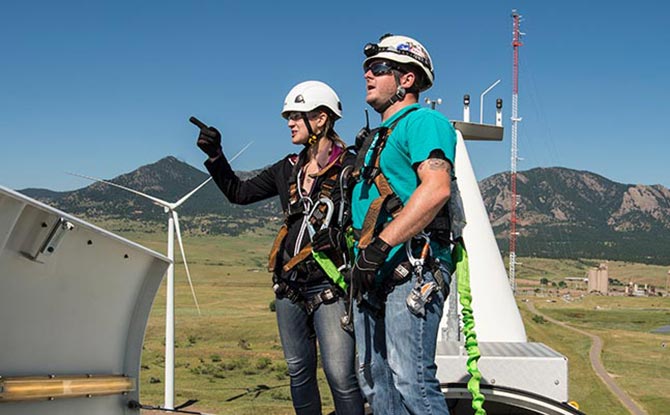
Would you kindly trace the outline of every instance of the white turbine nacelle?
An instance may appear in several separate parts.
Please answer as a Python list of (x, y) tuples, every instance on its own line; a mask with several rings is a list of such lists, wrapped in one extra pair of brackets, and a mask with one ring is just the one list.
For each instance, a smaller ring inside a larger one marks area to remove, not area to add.
[[(178, 216), (174, 209), (179, 205), (176, 203), (170, 203), (146, 194), (124, 186), (105, 180), (80, 174), (72, 173), (67, 173), (72, 175), (103, 183), (115, 187), (122, 189), (151, 200), (154, 204), (163, 208), (164, 212), (169, 215), (168, 222), (168, 232), (171, 233), (174, 227), (177, 232), (177, 237), (183, 259), (189, 285), (191, 289), (193, 298), (199, 315), (201, 315), (199, 304), (197, 300), (191, 278), (183, 248), (183, 244), (179, 227)], [(197, 190), (210, 181), (211, 177), (194, 189)], [(174, 262), (174, 258), (173, 253), (168, 252), (168, 258)], [(191, 191), (186, 197), (187, 198), (195, 192)], [(171, 246), (168, 246), (168, 251), (170, 251)], [(169, 240), (167, 244), (171, 244)], [(179, 200), (185, 200), (184, 198)]]
[[(211, 176), (194, 189), (175, 202), (171, 203), (115, 183), (94, 177), (72, 173), (67, 173), (72, 175), (107, 184), (127, 191), (150, 200), (155, 204), (163, 208), (164, 212), (168, 214), (168, 236), (167, 257), (172, 261), (167, 270), (166, 317), (166, 325), (165, 388), (165, 401), (164, 406), (169, 409), (174, 409), (174, 235), (176, 235), (193, 299), (199, 315), (201, 315), (199, 304), (196, 296), (186, 258), (176, 209), (195, 193), (212, 180)], [(232, 162), (238, 157), (254, 142), (252, 140), (228, 161)]]
[(140, 414), (127, 408), (129, 401), (139, 401), (142, 346), (153, 301), (170, 262), (167, 257), (0, 185), (0, 316), (0, 408), (0, 415), (83, 415), (96, 414), (117, 415)]

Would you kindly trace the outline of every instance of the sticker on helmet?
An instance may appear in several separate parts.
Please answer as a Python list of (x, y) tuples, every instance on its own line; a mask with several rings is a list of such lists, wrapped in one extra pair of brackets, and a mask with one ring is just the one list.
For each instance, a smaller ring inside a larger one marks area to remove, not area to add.
[(411, 53), (424, 59), (428, 59), (427, 57), (427, 53), (424, 48), (420, 45), (412, 42), (405, 42), (397, 45), (397, 51), (405, 51)]

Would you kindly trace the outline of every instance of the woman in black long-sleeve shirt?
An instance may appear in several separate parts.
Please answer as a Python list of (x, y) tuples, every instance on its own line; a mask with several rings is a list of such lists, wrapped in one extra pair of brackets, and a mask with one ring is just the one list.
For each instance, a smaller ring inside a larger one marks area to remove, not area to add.
[(354, 158), (333, 128), (335, 122), (342, 114), (341, 104), (335, 92), (327, 84), (317, 81), (307, 81), (294, 86), (285, 99), (282, 115), (288, 121), (293, 144), (305, 146), (300, 153), (287, 156), (249, 180), (240, 180), (232, 170), (221, 149), (219, 132), (212, 127), (202, 128), (197, 144), (210, 158), (204, 163), (214, 180), (231, 203), (248, 204), (278, 195), (286, 218), (272, 249), (269, 266), (273, 273), (273, 286), (276, 296), (277, 322), (291, 381), (291, 390), (294, 408), (297, 414), (304, 415), (321, 414), (321, 403), (316, 376), (317, 360), (316, 344), (318, 340), (324, 369), (333, 397), (337, 414), (364, 414), (363, 402), (356, 377), (353, 334), (341, 324), (346, 313), (347, 301), (342, 282), (338, 282), (328, 275), (311, 254), (311, 241), (316, 232), (314, 249), (323, 251), (336, 265), (346, 261), (346, 246), (343, 242), (343, 231), (349, 222), (347, 180)]

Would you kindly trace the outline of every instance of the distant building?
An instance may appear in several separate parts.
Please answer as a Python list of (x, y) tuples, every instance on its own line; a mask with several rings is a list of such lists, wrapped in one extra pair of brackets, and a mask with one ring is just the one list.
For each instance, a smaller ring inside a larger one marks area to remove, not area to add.
[(652, 295), (655, 295), (656, 291), (654, 286), (650, 286), (648, 283), (643, 286), (636, 283), (630, 282), (625, 288), (625, 294), (629, 296), (644, 297)]
[(597, 292), (607, 296), (609, 289), (609, 284), (608, 269), (607, 265), (603, 263), (596, 268), (591, 268), (588, 272), (588, 293)]
[(582, 277), (568, 277), (564, 278), (564, 280), (567, 285), (569, 289), (576, 290), (585, 291), (588, 285), (588, 278)]

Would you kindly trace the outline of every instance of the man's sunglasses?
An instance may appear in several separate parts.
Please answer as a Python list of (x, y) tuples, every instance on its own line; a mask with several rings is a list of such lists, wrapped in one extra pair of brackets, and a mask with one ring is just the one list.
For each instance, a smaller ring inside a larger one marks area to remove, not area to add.
[(388, 62), (384, 61), (374, 61), (367, 65), (364, 69), (364, 73), (367, 73), (367, 71), (371, 71), (374, 76), (377, 77), (384, 75), (391, 74), (393, 70), (401, 71), (397, 66), (393, 65)]

